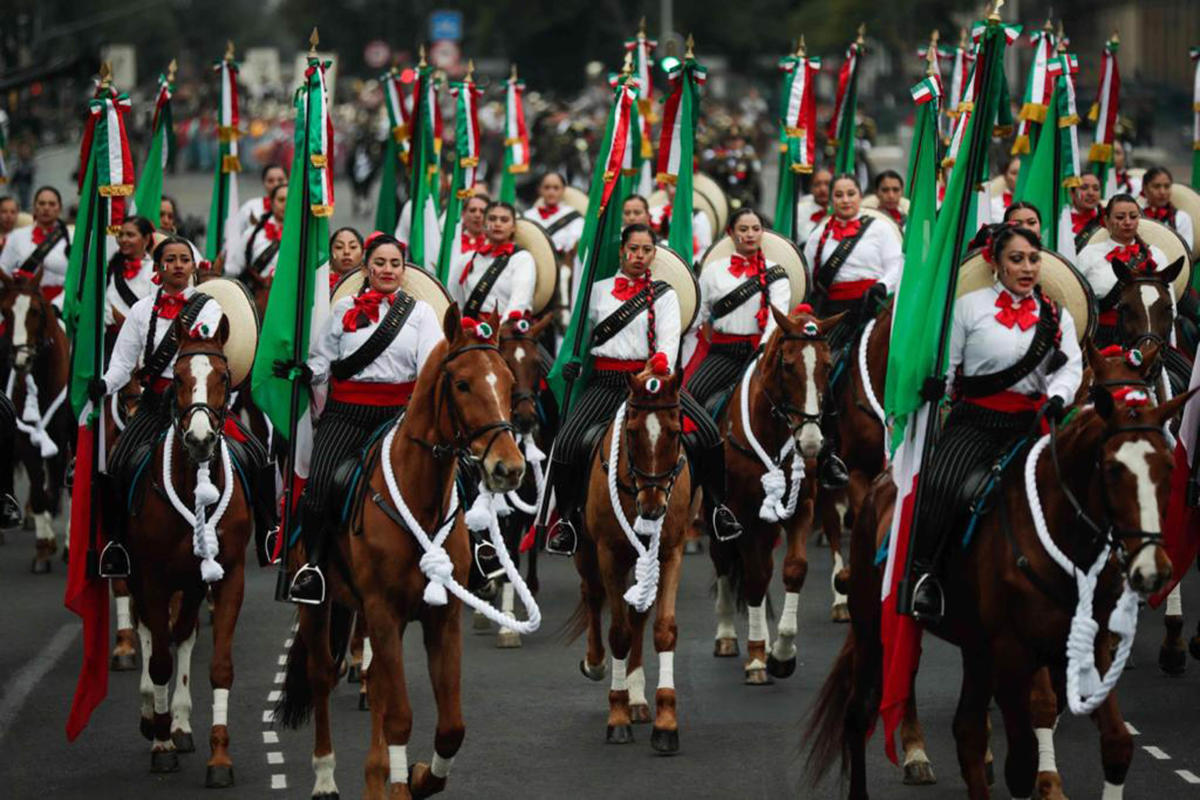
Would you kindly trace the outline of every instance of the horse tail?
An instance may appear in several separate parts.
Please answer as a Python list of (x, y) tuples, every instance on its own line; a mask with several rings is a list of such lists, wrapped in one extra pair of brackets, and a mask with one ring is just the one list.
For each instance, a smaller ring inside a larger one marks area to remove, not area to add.
[(286, 674), (281, 695), (274, 708), (274, 721), (287, 728), (298, 729), (307, 722), (312, 713), (314, 705), (314, 696), (309, 679), (308, 670), (309, 647), (302, 634), (302, 629), (296, 632), (288, 652)]
[(819, 693), (810, 715), (801, 746), (809, 748), (805, 768), (806, 777), (814, 787), (828, 774), (835, 761), (840, 761), (841, 776), (845, 777), (849, 763), (849, 751), (845, 736), (846, 719), (850, 704), (854, 680), (854, 665), (856, 642), (853, 629), (848, 634), (841, 650)]

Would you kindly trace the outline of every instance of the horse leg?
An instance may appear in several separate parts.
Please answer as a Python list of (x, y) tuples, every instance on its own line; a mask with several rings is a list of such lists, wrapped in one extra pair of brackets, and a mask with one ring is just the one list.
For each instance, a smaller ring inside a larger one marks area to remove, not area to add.
[(628, 744), (634, 741), (629, 704), (630, 700), (627, 678), (627, 660), (632, 642), (632, 629), (630, 617), (630, 607), (624, 597), (625, 582), (624, 577), (627, 571), (617, 564), (615, 556), (608, 547), (598, 543), (597, 550), (598, 562), (610, 608), (609, 646), (612, 652), (612, 670), (609, 697), (609, 711), (605, 740), (610, 744)]
[(994, 675), (996, 699), (1004, 718), (1007, 747), (1005, 766), (1005, 783), (1013, 798), (1027, 798), (1031, 796), (1040, 765), (1038, 740), (1034, 733), (1031, 712), (1031, 694), (1035, 669), (1030, 656), (1017, 642), (1008, 642), (997, 648), (994, 661)]
[(593, 681), (602, 681), (607, 675), (607, 663), (605, 659), (605, 648), (602, 633), (602, 610), (605, 597), (603, 584), (600, 578), (595, 547), (589, 539), (581, 539), (574, 558), (577, 570), (581, 580), (582, 607), (586, 617), (587, 646), (584, 659), (580, 663), (580, 669), (583, 675)]
[(314, 732), (314, 744), (312, 756), (312, 765), (314, 773), (313, 799), (327, 799), (339, 796), (334, 776), (336, 760), (332, 742), (329, 706), (329, 699), (337, 678), (335, 663), (330, 647), (330, 616), (332, 612), (332, 604), (319, 607), (301, 606), (299, 612), (299, 629), (298, 634), (306, 644), (307, 656), (306, 664), (309, 687), (312, 693)]
[(1058, 698), (1048, 667), (1041, 667), (1034, 673), (1030, 700), (1031, 717), (1037, 743), (1038, 761), (1034, 796), (1043, 800), (1065, 800), (1061, 778), (1057, 770), (1053, 735), (1058, 721)]
[(1186, 651), (1182, 636), (1183, 625), (1181, 587), (1178, 583), (1167, 597), (1164, 618), (1165, 635), (1159, 654), (1159, 666), (1165, 674), (1172, 676), (1182, 675), (1186, 669)]
[(632, 638), (627, 668), (627, 685), (629, 692), (630, 713), (632, 724), (650, 723), (652, 719), (645, 693), (646, 680), (644, 666), (644, 633), (648, 614), (631, 610)]
[[(811, 495), (802, 500), (792, 518), (786, 522), (787, 546), (783, 566), (783, 580), (785, 588), (784, 603), (777, 628), (777, 636), (767, 660), (767, 670), (774, 678), (789, 678), (795, 671), (797, 650), (795, 644), (798, 628), (798, 614), (799, 594), (806, 578), (808, 568), (807, 553), (808, 537), (813, 528), (815, 501)], [(831, 549), (836, 555), (835, 542), (841, 540), (839, 536), (830, 540)]]
[(362, 621), (360, 614), (355, 621), (350, 643), (346, 678), (348, 683), (359, 683), (361, 674), (363, 657), (363, 642), (364, 638)]
[[(1100, 732), (1101, 758), (1105, 781), (1102, 796), (1103, 800), (1122, 800), (1125, 780), (1132, 760), (1134, 750), (1132, 737), (1120, 711), (1114, 689), (1091, 715)], [(1096, 666), (1103, 675), (1112, 663), (1110, 643), (1111, 636), (1102, 636), (1097, 640), (1096, 655)]]
[(937, 782), (926, 751), (923, 730), (918, 717), (916, 702), (916, 672), (914, 672), (900, 727), (900, 736), (904, 757), (902, 765), (904, 772), (903, 782), (908, 785), (931, 785)]
[(465, 727), (461, 706), (461, 664), (462, 648), (460, 632), (461, 603), (453, 599), (447, 606), (431, 610), (423, 628), (428, 667), (438, 714), (437, 718), (433, 757), (430, 764), (419, 762), (414, 765), (411, 776), (411, 791), (414, 798), (428, 797), (444, 790), (448, 776), (465, 734)]
[[(227, 721), (228, 703), (234, 675), (232, 652), (234, 632), (244, 596), (245, 561), (241, 555), (234, 562), (228, 565), (223, 579), (210, 585), (215, 603), (212, 619), (213, 633), (213, 651), (210, 669), (210, 682), (213, 694), (212, 707), (212, 725), (210, 731), (210, 756), (206, 768), (206, 788), (226, 788), (234, 785), (233, 763), (228, 750), (230, 741)], [(251, 534), (242, 539), (241, 551), (244, 555), (246, 539), (253, 539)], [(226, 531), (228, 538), (233, 531)]]
[(189, 594), (185, 599), (180, 615), (173, 625), (172, 636), (176, 646), (176, 663), (175, 668), (176, 684), (171, 703), (171, 738), (178, 753), (193, 753), (195, 749), (190, 718), (192, 709), (191, 684), (191, 665), (194, 648), (198, 634), (198, 623), (197, 616), (199, 597), (192, 598)]
[(765, 531), (756, 523), (753, 530), (748, 530), (736, 541), (748, 543), (740, 549), (744, 567), (744, 579), (743, 596), (747, 604), (748, 617), (747, 660), (744, 665), (745, 683), (749, 685), (767, 685), (774, 682), (767, 671), (767, 643), (769, 632), (765, 602), (768, 585), (773, 569), (772, 549), (775, 531), (773, 525), (769, 531)]
[(674, 547), (668, 559), (659, 566), (661, 571), (654, 628), (654, 643), (659, 661), (658, 687), (656, 693), (656, 709), (651, 741), (652, 748), (659, 754), (670, 755), (679, 752), (679, 740), (674, 672), (674, 659), (677, 640), (676, 601), (682, 562), (683, 548), (682, 543)]
[(981, 654), (963, 649), (962, 654), (963, 667), (959, 701), (953, 723), (953, 728), (961, 774), (968, 787), (968, 796), (974, 800), (986, 800), (990, 795), (984, 764), (984, 757), (988, 746), (987, 707), (992, 694), (990, 657), (985, 653)]
[[(373, 650), (368, 630), (364, 630), (362, 652), (362, 659), (360, 673), (360, 685), (358, 707), (359, 711), (367, 711), (369, 707), (369, 693), (367, 685), (370, 666), (373, 659)], [(365, 619), (360, 616), (361, 625), (366, 626)]]
[[(496, 648), (507, 649), (520, 648), (522, 644), (519, 633), (506, 627), (501, 627), (497, 635)], [(505, 578), (501, 586), (501, 612), (510, 616), (515, 616), (515, 605), (514, 601), (515, 591), (513, 584)]]
[(111, 671), (130, 671), (137, 668), (136, 634), (134, 629), (131, 602), (128, 586), (125, 580), (113, 580), (111, 584), (115, 602), (117, 628), (114, 648), (111, 655), (110, 666)]
[(27, 470), (30, 486), (30, 505), (35, 528), (36, 542), (35, 557), (30, 570), (35, 574), (49, 574), (51, 570), (51, 557), (57, 552), (57, 543), (53, 525), (50, 500), (45, 486), (46, 472), (46, 465), (44, 460), (37, 456), (27, 461)]
[(737, 634), (735, 622), (735, 604), (730, 576), (730, 559), (738, 557), (731, 543), (719, 543), (713, 539), (708, 550), (716, 572), (716, 596), (714, 606), (716, 625), (714, 657), (736, 657), (739, 653)]
[(149, 729), (151, 736), (151, 773), (178, 772), (179, 763), (175, 745), (171, 737), (171, 718), (169, 706), (169, 684), (172, 672), (172, 657), (170, 651), (170, 631), (167, 590), (163, 587), (150, 585), (148, 581), (143, 580), (143, 592), (141, 597), (145, 602), (138, 604), (150, 636), (149, 647), (144, 649), (144, 660), (148, 662), (148, 676), (150, 680), (151, 706), (152, 715)]
[(406, 625), (406, 616), (393, 607), (385, 596), (367, 595), (364, 607), (372, 640), (371, 680), (367, 683), (373, 725), (378, 721), (380, 736), (374, 737), (365, 772), (366, 784), (365, 797), (375, 800), (406, 800), (410, 797), (407, 746), (412, 726), (412, 712), (407, 691), (403, 658), (403, 635)]

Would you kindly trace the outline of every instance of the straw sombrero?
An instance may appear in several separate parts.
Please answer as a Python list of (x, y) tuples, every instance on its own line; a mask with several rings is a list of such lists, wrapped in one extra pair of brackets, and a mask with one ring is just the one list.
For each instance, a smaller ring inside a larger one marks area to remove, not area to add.
[[(864, 209), (880, 209), (880, 202), (878, 197), (875, 193), (865, 195), (860, 206)], [(910, 208), (910, 200), (906, 197), (901, 197), (899, 204), (899, 209), (902, 214), (907, 216)]]
[[(431, 274), (415, 264), (407, 263), (401, 287), (406, 293), (428, 304), (433, 309), (439, 320), (443, 319), (446, 310), (451, 304), (452, 300), (440, 282)], [(356, 295), (362, 290), (367, 275), (362, 268), (356, 268), (343, 276), (336, 285), (331, 300), (331, 306), (345, 297)]]
[[(764, 230), (761, 246), (766, 260), (778, 264), (784, 268), (788, 275), (791, 291), (791, 297), (789, 309), (779, 309), (786, 313), (804, 300), (808, 289), (808, 270), (801, 251), (791, 240), (772, 230)], [(731, 237), (727, 234), (718, 239), (703, 256), (700, 268), (701, 272), (709, 262), (730, 257), (734, 252), (734, 245)]]
[[(693, 190), (693, 213), (703, 213), (708, 220), (713, 233), (724, 229), (717, 224), (721, 221), (713, 205), (708, 198), (697, 189)], [(670, 201), (664, 189), (657, 189), (646, 199), (650, 208), (657, 208), (664, 207)]]
[(698, 283), (689, 263), (676, 252), (663, 244), (657, 244), (655, 257), (650, 266), (650, 274), (653, 279), (666, 281), (674, 288), (680, 307), (681, 331), (687, 331), (691, 326), (699, 309), (699, 288)]
[(526, 218), (519, 218), (516, 223), (514, 238), (516, 245), (531, 254), (535, 262), (536, 280), (531, 311), (535, 316), (543, 312), (553, 299), (559, 273), (557, 257), (552, 240), (543, 227), (536, 221)]
[(1196, 227), (1200, 225), (1200, 193), (1188, 186), (1174, 181), (1171, 188), (1170, 202), (1176, 208), (1187, 213), (1191, 219), (1194, 228), (1191, 255), (1192, 263), (1200, 257), (1200, 236), (1196, 232)]
[(218, 302), (224, 315), (229, 323), (229, 336), (223, 348), (229, 367), (231, 387), (236, 390), (244, 383), (251, 373), (259, 339), (260, 321), (256, 305), (246, 286), (238, 280), (217, 277), (210, 279), (197, 286), (197, 291), (211, 296)]
[[(1190, 285), (1193, 261), (1181, 237), (1174, 231), (1160, 222), (1143, 217), (1138, 221), (1138, 234), (1147, 244), (1156, 246), (1163, 251), (1167, 263), (1158, 265), (1158, 269), (1164, 269), (1182, 256), (1185, 260), (1184, 267), (1172, 284), (1172, 289), (1176, 299), (1184, 297)], [(1084, 245), (1107, 242), (1112, 238), (1107, 228), (1101, 227), (1093, 231)]]
[[(1041, 254), (1041, 269), (1039, 283), (1047, 296), (1069, 311), (1075, 323), (1077, 339), (1081, 342), (1095, 327), (1093, 294), (1087, 280), (1062, 256), (1052, 250), (1042, 249)], [(976, 250), (968, 255), (961, 265), (958, 278), (956, 296), (960, 298), (969, 293), (992, 285), (996, 281), (992, 267), (985, 259), (982, 250)]]
[(730, 205), (727, 195), (718, 183), (705, 173), (694, 173), (693, 178), (693, 188), (704, 196), (715, 212), (717, 224), (713, 231), (723, 231), (730, 217)]

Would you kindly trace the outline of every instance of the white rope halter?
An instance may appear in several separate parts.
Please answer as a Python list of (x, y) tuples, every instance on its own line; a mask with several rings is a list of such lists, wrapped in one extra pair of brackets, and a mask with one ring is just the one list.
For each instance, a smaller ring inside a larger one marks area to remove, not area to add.
[[(495, 495), (484, 487), (464, 520), (474, 530), (487, 529), (506, 576), (513, 585), (526, 611), (527, 621), (517, 620), (515, 616), (503, 613), (462, 587), (453, 577), (453, 563), (443, 546), (457, 519), (457, 513), (448, 514), (446, 520), (432, 538), (424, 531), (406, 503), (398, 486), (390, 456), (392, 444), (402, 422), (398, 422), (389, 429), (382, 442), (382, 470), (389, 495), (405, 524), (424, 552), (419, 564), (428, 581), (423, 596), (424, 601), (431, 606), (442, 606), (448, 603), (447, 590), (473, 609), (499, 625), (522, 634), (531, 634), (540, 627), (541, 611), (513, 562), (501, 535), (495, 505), (504, 502), (503, 495)], [(452, 487), (449, 508), (458, 507), (457, 487)]]
[[(656, 601), (660, 574), (659, 557), (661, 531), (666, 515), (655, 520), (647, 520), (639, 514), (631, 527), (627, 520), (619, 499), (617, 484), (621, 434), (623, 430), (627, 404), (623, 402), (619, 408), (612, 424), (607, 479), (610, 503), (615, 516), (629, 543), (637, 554), (634, 570), (634, 584), (624, 593), (624, 599), (639, 612), (646, 612)], [(649, 536), (649, 546), (643, 545), (637, 534)]]
[[(764, 491), (764, 497), (759, 512), (760, 519), (769, 522), (779, 522), (793, 517), (798, 502), (799, 490), (805, 475), (804, 460), (795, 445), (794, 437), (789, 435), (776, 459), (771, 460), (753, 432), (749, 408), (749, 388), (751, 380), (761, 358), (761, 353), (746, 369), (743, 375), (740, 388), (740, 404), (741, 426), (747, 442), (760, 461), (765, 471), (760, 480)], [(790, 452), (792, 481), (789, 490), (787, 477), (781, 465)], [(783, 500), (786, 491), (788, 500)]]
[[(870, 337), (876, 324), (877, 319), (871, 319), (863, 331), (858, 348), (857, 359), (864, 390), (869, 407), (884, 427), (886, 435), (887, 429), (887, 415), (879, 399), (874, 390), (870, 374), (868, 360), (868, 348)], [(890, 462), (886, 440), (883, 453), (885, 467)]]
[[(507, 492), (503, 496), (512, 507), (526, 514), (536, 514), (541, 504), (546, 485), (545, 474), (543, 464), (547, 455), (537, 447), (532, 433), (525, 433), (520, 436), (518, 443), (526, 462), (532, 470), (536, 492), (536, 500), (531, 504), (527, 503), (519, 496), (518, 489)], [(497, 504), (497, 511), (499, 516), (506, 516), (512, 510), (506, 505)], [(485, 490), (481, 482), (481, 493)], [(483, 530), (475, 527), (471, 530)]]
[(1061, 550), (1050, 537), (1037, 487), (1036, 468), (1039, 456), (1050, 442), (1050, 435), (1044, 435), (1031, 449), (1026, 460), (1024, 478), (1031, 514), (1040, 543), (1053, 560), (1066, 572), (1076, 578), (1078, 599), (1067, 641), (1067, 699), (1072, 713), (1079, 715), (1090, 714), (1104, 701), (1119, 679), (1127, 662), (1136, 632), (1138, 601), (1127, 580), (1122, 576), (1122, 592), (1109, 618), (1107, 628), (1120, 639), (1113, 661), (1103, 677), (1099, 674), (1095, 661), (1095, 644), (1100, 625), (1093, 619), (1093, 598), (1099, 574), (1108, 561), (1112, 548), (1106, 544), (1094, 563), (1086, 572), (1079, 569)]
[[(210, 479), (210, 461), (200, 462), (197, 466), (197, 482), (194, 494), (194, 508), (189, 510), (182, 502), (172, 482), (172, 459), (175, 436), (173, 431), (168, 433), (163, 448), (163, 483), (169, 500), (174, 508), (193, 528), (193, 553), (201, 559), (201, 574), (204, 581), (210, 584), (225, 577), (223, 569), (216, 559), (219, 549), (217, 526), (231, 502), (234, 483), (233, 466), (226, 440), (222, 435), (219, 441), (224, 480), (224, 491), (220, 494)], [(219, 503), (211, 519), (207, 518), (207, 505)]]

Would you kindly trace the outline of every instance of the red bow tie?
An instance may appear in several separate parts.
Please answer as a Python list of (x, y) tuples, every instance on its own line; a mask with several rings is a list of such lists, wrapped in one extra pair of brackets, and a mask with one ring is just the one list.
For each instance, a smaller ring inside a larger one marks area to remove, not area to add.
[[(1130, 268), (1144, 272), (1153, 271), (1156, 266), (1155, 262), (1148, 252), (1144, 252), (1141, 245), (1137, 240), (1127, 245), (1119, 245), (1110, 250), (1105, 257), (1111, 263), (1118, 261)], [(1137, 261), (1144, 255), (1143, 261)]]
[(280, 241), (282, 232), (281, 225), (277, 224), (274, 220), (269, 220), (263, 224), (263, 232), (268, 241), (275, 242)]
[(1008, 208), (1012, 205), (1013, 199), (1013, 193), (1009, 191), (1005, 191), (1002, 195), (1002, 200), (1004, 208)]
[(334, 289), (337, 284), (343, 275), (334, 271), (330, 270), (328, 277), (329, 281), (329, 286), (330, 290)]
[(126, 281), (135, 279), (141, 271), (142, 264), (142, 260), (125, 260), (123, 268), (123, 276)]
[(996, 307), (1000, 309), (994, 318), (1005, 327), (1011, 329), (1015, 323), (1019, 325), (1022, 331), (1027, 330), (1038, 322), (1037, 303), (1032, 296), (1021, 299), (1019, 303), (1006, 291), (1002, 291), (995, 302)]
[(32, 240), (35, 245), (40, 245), (46, 241), (54, 231), (54, 227), (47, 228), (43, 228), (39, 226), (35, 226), (32, 233)]
[(354, 332), (358, 330), (359, 326), (374, 323), (379, 321), (381, 302), (386, 299), (390, 300), (392, 295), (373, 290), (368, 291), (354, 297), (354, 305), (343, 315), (343, 329), (347, 332)]
[(164, 292), (160, 294), (154, 310), (156, 315), (165, 319), (172, 320), (176, 318), (186, 303), (187, 299), (182, 292), (178, 293), (170, 293)]
[(748, 277), (756, 277), (765, 270), (765, 261), (761, 250), (748, 259), (738, 254), (731, 255), (729, 271), (735, 278)]
[(818, 223), (825, 218), (826, 214), (826, 210), (822, 208), (814, 212), (810, 216), (810, 222)]
[(1073, 233), (1080, 234), (1091, 221), (1097, 218), (1098, 214), (1098, 209), (1092, 209), (1083, 211), (1072, 210), (1071, 215)]
[(897, 208), (885, 208), (884, 210), (898, 225), (904, 223), (904, 217), (901, 211)]
[(461, 250), (463, 253), (477, 251), (487, 244), (487, 240), (485, 235), (481, 234), (477, 236), (472, 236), (464, 231), (461, 235), (460, 243)]
[(542, 219), (547, 220), (559, 212), (559, 205), (555, 204), (553, 205), (544, 205), (536, 207), (539, 214)]
[(834, 239), (839, 241), (847, 237), (851, 237), (857, 235), (861, 229), (862, 223), (861, 219), (855, 219), (847, 221), (835, 218), (830, 221), (829, 226), (830, 232)]
[(508, 242), (496, 244), (489, 241), (480, 246), (476, 251), (480, 254), (486, 256), (498, 257), (506, 255), (511, 255), (515, 250), (515, 246), (513, 242)]
[(615, 279), (612, 294), (613, 297), (623, 302), (633, 297), (646, 288), (649, 284), (649, 279), (646, 277), (635, 279), (631, 279), (624, 276), (619, 276)]
[(1172, 224), (1175, 209), (1171, 204), (1159, 207), (1147, 206), (1143, 211), (1146, 217), (1167, 224)]

